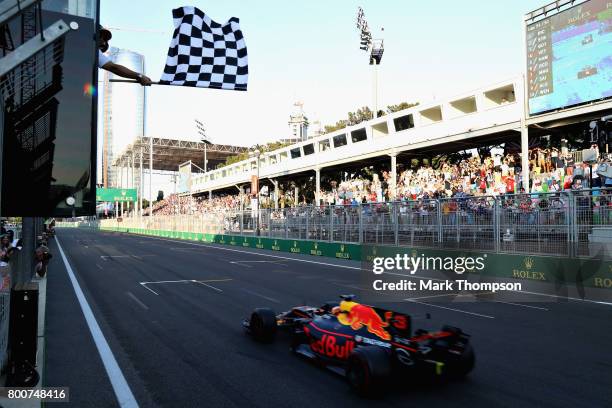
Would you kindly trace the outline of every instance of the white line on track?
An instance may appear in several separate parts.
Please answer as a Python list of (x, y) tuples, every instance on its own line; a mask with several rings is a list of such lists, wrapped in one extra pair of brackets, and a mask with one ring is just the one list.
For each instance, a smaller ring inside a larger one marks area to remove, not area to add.
[[(174, 240), (156, 237), (148, 237), (148, 239), (165, 241), (175, 243), (179, 242), (186, 245), (190, 245), (202, 248), (209, 248), (219, 250), (241, 253), (258, 256), (268, 257), (306, 263), (315, 264), (340, 268), (356, 270), (370, 270), (364, 268), (346, 265), (342, 265), (296, 258), (293, 258), (276, 255), (247, 251), (231, 248), (227, 248), (206, 244), (187, 242), (182, 242)], [(612, 302), (597, 301), (588, 299), (574, 298), (575, 297), (553, 295), (527, 291), (516, 291), (516, 293), (530, 294), (569, 300), (612, 306)], [(440, 281), (444, 281), (444, 279), (419, 277), (417, 276), (386, 272), (386, 273), (395, 275), (415, 278), (420, 279), (428, 279)]]
[(264, 299), (274, 303), (280, 303), (280, 301), (274, 298), (268, 297), (259, 293), (253, 291), (245, 288), (242, 288), (242, 292), (243, 291), (250, 294)]
[(522, 304), (510, 302), (503, 301), (493, 300), (493, 302), (498, 303), (506, 304), (515, 306), (529, 308), (547, 311), (549, 311), (549, 309), (547, 308), (529, 305)]
[(143, 255), (100, 255), (100, 258), (104, 260), (104, 261), (108, 261), (109, 258), (130, 258), (141, 259), (144, 257), (149, 257), (158, 256), (154, 254), (145, 254)]
[(78, 301), (99, 354), (111, 383), (114, 392), (119, 404), (123, 408), (137, 408), (138, 404), (113, 354), (111, 349), (100, 328), (71, 267), (65, 255), (58, 237), (56, 235), (55, 239)]
[(155, 291), (151, 289), (147, 286), (146, 285), (145, 283), (140, 283), (140, 285), (149, 291), (158, 296), (160, 295)]
[(229, 263), (234, 264), (244, 267), (249, 268), (253, 268), (253, 266), (251, 265), (240, 263), (235, 262), (231, 262)]
[(404, 300), (418, 300), (434, 298), (441, 297), (447, 297), (451, 296), (460, 297), (466, 297), (473, 296), (470, 294), (459, 294), (451, 293), (449, 294), (441, 294), (425, 296), (418, 297), (414, 297), (406, 299)]
[(143, 259), (141, 258), (148, 257), (158, 256), (154, 254), (146, 254), (144, 255), (131, 255), (131, 257), (141, 260)]
[(234, 280), (232, 279), (220, 279), (202, 280), (198, 280), (190, 279), (188, 280), (169, 280), (161, 281), (143, 282), (139, 282), (140, 285), (151, 292), (159, 296), (157, 292), (148, 287), (148, 285), (155, 284), (181, 283), (194, 283), (202, 285), (221, 293), (224, 291), (212, 285), (207, 283), (214, 282), (224, 282)]
[(224, 291), (212, 285), (205, 283), (201, 281), (195, 281), (195, 280), (192, 282), (205, 286), (214, 290), (220, 293), (221, 293), (223, 292)]
[(140, 282), (140, 284), (154, 284), (173, 283), (178, 283), (189, 282), (193, 282), (192, 278), (187, 280), (170, 280), (158, 281), (144, 282)]
[(125, 293), (131, 298), (139, 305), (144, 309), (149, 311), (149, 307), (147, 306), (135, 296), (132, 292), (129, 291)]
[(403, 299), (406, 301), (410, 302), (439, 308), (453, 311), (476, 316), (485, 318), (494, 319), (495, 317), (478, 313), (466, 311), (465, 310), (457, 309), (439, 305), (429, 303), (421, 302), (409, 299)]

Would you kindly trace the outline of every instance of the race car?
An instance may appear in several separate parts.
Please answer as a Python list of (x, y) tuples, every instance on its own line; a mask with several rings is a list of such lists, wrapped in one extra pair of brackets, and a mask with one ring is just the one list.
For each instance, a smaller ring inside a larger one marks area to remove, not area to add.
[(320, 307), (298, 306), (277, 315), (269, 308), (256, 308), (249, 318), (243, 321), (243, 327), (255, 340), (266, 343), (274, 341), (279, 330), (289, 333), (292, 351), (297, 354), (321, 364), (332, 371), (346, 377), (351, 388), (360, 395), (376, 395), (393, 379), (411, 379), (426, 377), (450, 379), (464, 377), (474, 368), (475, 355), (469, 340), (469, 335), (457, 327), (444, 326), (441, 331), (431, 332), (420, 329), (412, 333), (412, 318), (408, 315), (357, 303), (354, 295), (341, 295), (341, 302), (328, 302)]

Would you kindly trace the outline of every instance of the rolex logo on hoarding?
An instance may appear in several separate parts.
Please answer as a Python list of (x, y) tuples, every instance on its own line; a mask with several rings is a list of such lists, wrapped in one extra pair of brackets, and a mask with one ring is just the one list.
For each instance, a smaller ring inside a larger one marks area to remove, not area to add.
[(300, 253), (301, 251), (301, 250), (298, 246), (298, 245), (297, 241), (293, 241), (293, 247), (289, 250), (293, 253)]
[(342, 244), (339, 246), (340, 252), (336, 252), (336, 258), (346, 259), (350, 259), (350, 253), (345, 252), (346, 249), (344, 244)]
[(311, 249), (310, 254), (316, 256), (321, 256), (322, 254), (322, 253), (318, 248), (318, 242), (314, 242), (313, 245), (313, 249)]
[(547, 279), (544, 271), (535, 271), (533, 270), (535, 266), (535, 261), (533, 257), (528, 256), (523, 259), (524, 270), (512, 269), (512, 278), (546, 281)]

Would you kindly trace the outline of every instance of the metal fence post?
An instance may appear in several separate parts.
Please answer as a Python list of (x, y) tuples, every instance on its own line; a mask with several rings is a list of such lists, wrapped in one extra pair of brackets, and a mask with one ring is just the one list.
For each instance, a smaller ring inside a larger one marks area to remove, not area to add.
[(333, 221), (333, 205), (329, 205), (329, 223), (330, 229), (329, 240), (330, 242), (334, 241)]
[(394, 232), (394, 242), (395, 246), (399, 246), (399, 218), (398, 220), (399, 215), (397, 209), (397, 202), (391, 202), (393, 213), (392, 211), (393, 217), (392, 215), (393, 220)]
[(572, 214), (571, 220), (572, 224), (572, 240), (571, 238), (572, 246), (572, 257), (577, 257), (579, 252), (578, 250), (579, 244), (579, 234), (578, 230), (579, 228), (579, 224), (577, 218), (578, 212), (576, 202), (576, 197), (571, 191), (568, 193), (569, 197), (568, 204), (571, 210)]
[(305, 211), (306, 211), (305, 218), (305, 239), (308, 240), (309, 238), (309, 219), (310, 207), (308, 206), (306, 206)]
[(268, 210), (267, 208), (268, 216), (268, 237), (271, 238), (272, 236), (272, 211), (273, 211), (270, 207)]
[(500, 240), (500, 204), (496, 196), (494, 199), (494, 205), (493, 209), (494, 209), (493, 216), (494, 238), (495, 242), (494, 251), (499, 254), (501, 245)]
[(437, 224), (438, 246), (443, 248), (443, 223), (442, 216), (441, 203), (439, 199), (434, 200), (436, 201), (437, 220), (436, 218)]
[(358, 229), (358, 240), (359, 244), (362, 244), (364, 240), (363, 237), (363, 205), (360, 203), (357, 208), (358, 208), (358, 220), (359, 224)]
[(285, 234), (285, 238), (288, 239), (288, 225), (289, 217), (287, 217), (287, 209), (283, 209), (284, 223)]

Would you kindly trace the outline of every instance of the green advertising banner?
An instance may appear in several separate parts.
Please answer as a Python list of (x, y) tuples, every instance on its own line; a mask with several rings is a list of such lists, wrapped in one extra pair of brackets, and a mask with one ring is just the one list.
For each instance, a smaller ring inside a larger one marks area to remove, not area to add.
[(129, 189), (107, 188), (96, 188), (96, 201), (99, 202), (133, 202), (137, 201), (137, 189)]

